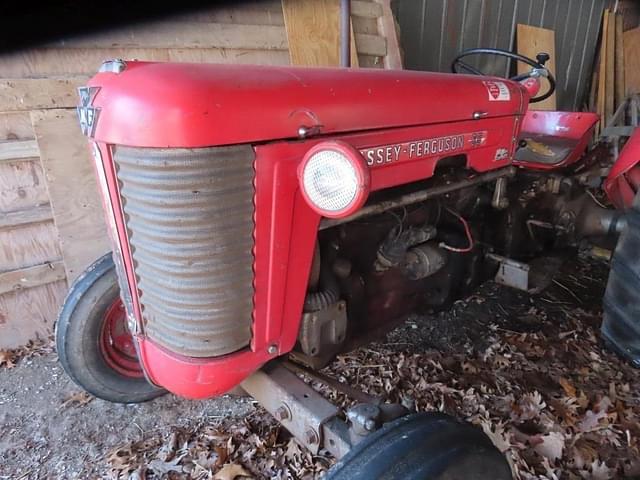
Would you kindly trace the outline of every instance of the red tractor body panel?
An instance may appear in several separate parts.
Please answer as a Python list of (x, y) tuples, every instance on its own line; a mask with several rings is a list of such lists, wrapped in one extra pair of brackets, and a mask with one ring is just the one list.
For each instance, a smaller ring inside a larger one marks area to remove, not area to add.
[(625, 209), (631, 207), (636, 194), (640, 189), (640, 169), (637, 164), (640, 163), (640, 128), (636, 128), (634, 132), (621, 151), (617, 161), (613, 166), (605, 182), (604, 187), (607, 194), (612, 203), (619, 209)]
[(548, 170), (556, 169), (570, 165), (579, 160), (586, 150), (592, 137), (595, 126), (599, 122), (599, 117), (596, 113), (583, 112), (535, 111), (529, 109), (524, 118), (521, 131), (521, 137), (532, 136), (539, 138), (553, 139), (557, 142), (561, 142), (569, 147), (570, 153), (560, 162), (551, 164), (547, 163), (523, 162), (514, 161), (515, 165), (522, 165), (529, 169)]
[[(98, 73), (89, 84), (98, 88), (91, 105), (100, 110), (92, 133), (102, 152), (97, 166), (102, 182), (115, 253), (120, 256), (132, 301), (130, 315), (135, 318), (138, 355), (149, 379), (175, 393), (192, 399), (219, 395), (234, 387), (268, 360), (291, 350), (296, 342), (320, 218), (302, 197), (296, 171), (305, 151), (324, 139), (343, 140), (360, 151), (370, 167), (372, 192), (432, 177), (439, 160), (446, 157), (465, 156), (468, 170), (480, 172), (501, 168), (511, 163), (528, 94), (521, 85), (509, 81), (459, 75), (340, 69), (309, 69), (207, 65), (159, 64), (129, 62), (124, 73)], [(113, 146), (198, 148), (241, 143), (252, 144), (255, 152), (254, 308), (250, 346), (220, 357), (194, 358), (170, 351), (145, 337), (143, 315), (114, 160)], [(299, 127), (319, 127), (311, 138), (296, 139)]]
[(99, 88), (92, 105), (102, 109), (94, 136), (96, 140), (112, 144), (142, 147), (183, 147), (190, 148), (261, 142), (297, 137), (300, 126), (317, 127), (320, 135), (403, 127), (468, 120), (477, 112), (481, 112), (483, 118), (525, 114), (525, 88), (516, 83), (500, 79), (480, 78), (476, 76), (382, 70), (268, 67), (239, 65), (184, 64), (128, 62), (126, 70), (118, 74), (108, 72), (98, 73), (88, 84)]

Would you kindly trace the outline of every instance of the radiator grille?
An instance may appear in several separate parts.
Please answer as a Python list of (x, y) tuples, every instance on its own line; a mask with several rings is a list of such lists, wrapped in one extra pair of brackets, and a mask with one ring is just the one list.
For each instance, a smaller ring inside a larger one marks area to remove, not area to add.
[(176, 353), (194, 357), (218, 356), (235, 351), (247, 345), (251, 338), (251, 318), (253, 307), (253, 239), (254, 153), (249, 145), (193, 149), (162, 149), (117, 147), (114, 154), (146, 332), (149, 338)]

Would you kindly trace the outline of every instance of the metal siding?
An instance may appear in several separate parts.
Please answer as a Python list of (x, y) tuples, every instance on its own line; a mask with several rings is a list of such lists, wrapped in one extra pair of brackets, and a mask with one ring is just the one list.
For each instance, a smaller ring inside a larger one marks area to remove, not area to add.
[(192, 357), (209, 357), (223, 355), (245, 347), (250, 342), (253, 304), (253, 238), (254, 154), (251, 146), (241, 146), (192, 149), (173, 149), (116, 147), (115, 156), (124, 210), (147, 335), (153, 340), (173, 352)]
[[(579, 110), (583, 105), (588, 89), (596, 50), (603, 10), (608, 4), (608, 0), (394, 0), (392, 5), (400, 26), (402, 47), (405, 53), (405, 67), (409, 69), (450, 72), (450, 64), (456, 53), (469, 48), (480, 47), (491, 47), (515, 50), (517, 24), (521, 23), (554, 30), (556, 35), (556, 56), (557, 98), (558, 110)], [(509, 69), (506, 60), (484, 58), (469, 63), (488, 73), (504, 76)]]

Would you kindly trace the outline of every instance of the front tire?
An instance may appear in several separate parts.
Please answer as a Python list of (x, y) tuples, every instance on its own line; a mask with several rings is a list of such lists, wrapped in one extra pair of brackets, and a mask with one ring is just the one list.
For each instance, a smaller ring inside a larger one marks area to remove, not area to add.
[(510, 480), (512, 477), (510, 468), (506, 460), (482, 431), (466, 423), (460, 422), (450, 416), (438, 413), (422, 413), (399, 418), (370, 435), (357, 445), (328, 472), (325, 480)]
[(126, 328), (126, 314), (122, 303), (112, 255), (108, 253), (95, 262), (73, 283), (65, 300), (57, 321), (55, 334), (58, 356), (65, 371), (77, 385), (98, 398), (117, 403), (136, 403), (150, 400), (166, 392), (149, 383), (145, 378), (135, 352), (134, 340)]
[(604, 315), (601, 332), (606, 344), (618, 353), (633, 363), (636, 367), (640, 367), (640, 260), (637, 255), (640, 250), (640, 193), (638, 193), (632, 206), (625, 215), (627, 224), (619, 239), (613, 255), (610, 271), (603, 304)]

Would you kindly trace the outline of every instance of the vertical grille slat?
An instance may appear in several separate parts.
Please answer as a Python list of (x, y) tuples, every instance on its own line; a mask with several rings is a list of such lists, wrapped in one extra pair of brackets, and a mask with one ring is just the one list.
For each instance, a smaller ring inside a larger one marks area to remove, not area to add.
[(227, 354), (247, 346), (250, 342), (253, 305), (254, 153), (250, 145), (191, 149), (173, 149), (116, 147), (114, 155), (146, 331), (149, 338), (173, 352), (192, 357), (212, 357)]

